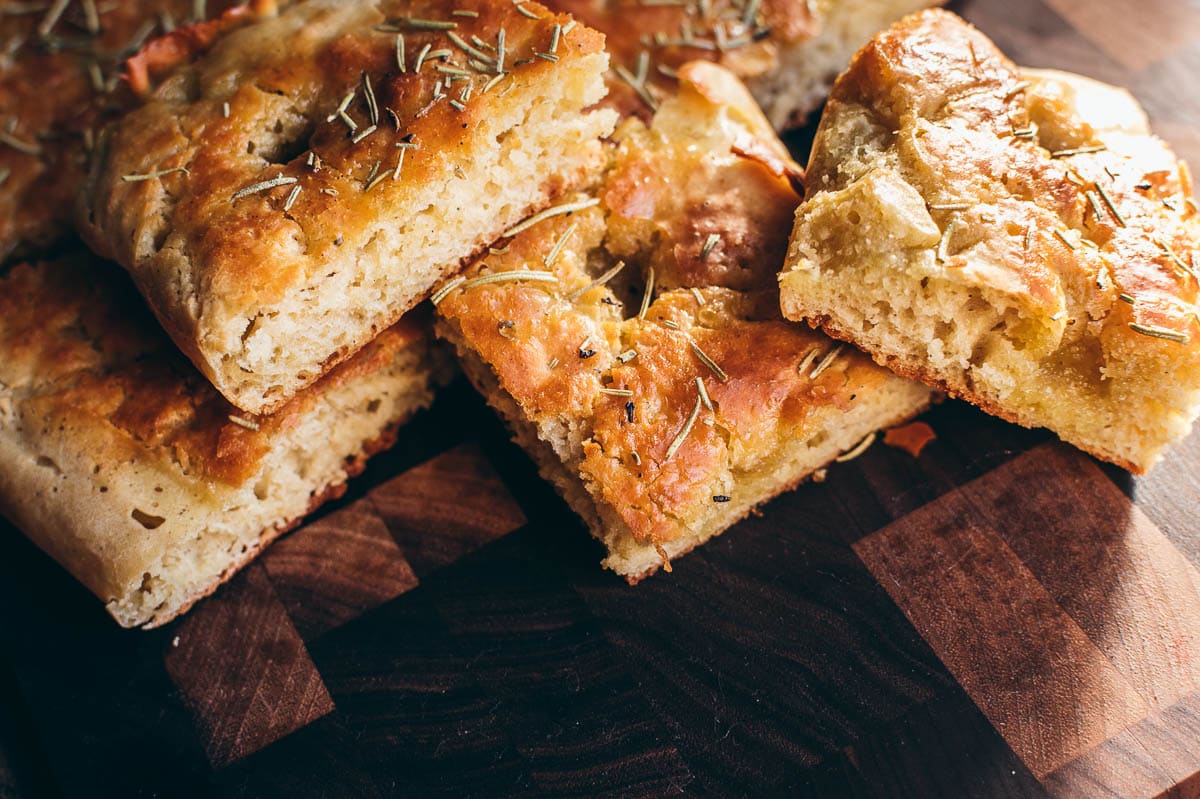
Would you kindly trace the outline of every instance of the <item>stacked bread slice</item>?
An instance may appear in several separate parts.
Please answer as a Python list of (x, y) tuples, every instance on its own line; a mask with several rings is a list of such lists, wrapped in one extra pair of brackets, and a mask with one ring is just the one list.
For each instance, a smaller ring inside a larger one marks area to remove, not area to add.
[[(18, 68), (0, 96), (16, 117), (31, 101), (30, 75), (47, 70), (65, 89), (5, 133), (3, 155), (14, 162), (0, 204), (20, 211), (5, 230), (7, 250), (25, 257), (0, 274), (0, 506), (28, 535), (103, 599), (122, 626), (159, 626), (211, 591), (306, 513), (334, 495), (452, 373), (420, 311), (407, 314), (442, 275), (596, 168), (616, 116), (611, 110), (584, 110), (604, 94), (602, 36), (532, 3), (310, 2), (211, 5), (215, 18), (188, 22), (170, 3), (143, 2), (102, 10), (57, 3), (44, 15), (22, 14), (12, 43)], [(65, 197), (76, 197), (76, 220), (94, 255), (69, 242)], [(82, 106), (90, 113), (73, 137), (53, 127)]]
[(606, 565), (633, 583), (723, 531), (772, 496), (789, 489), (878, 429), (907, 420), (931, 401), (927, 388), (895, 376), (852, 348), (780, 319), (775, 281), (797, 197), (792, 182), (799, 172), (746, 89), (722, 67), (695, 61), (679, 71), (679, 93), (661, 105), (650, 127), (632, 119), (618, 130), (609, 166), (569, 201), (518, 226), (491, 251), (434, 294), (440, 333), (453, 343), (469, 378), (515, 431), (516, 439), (608, 550)]
[(808, 172), (808, 193), (798, 215), (781, 287), (782, 312), (865, 349), (880, 363), (1020, 424), (1049, 428), (1070, 443), (1132, 471), (1144, 472), (1189, 431), (1200, 410), (1200, 220), (1187, 167), (1151, 132), (1141, 108), (1125, 91), (1065, 73), (1019, 70), (980, 32), (948, 12), (928, 11), (908, 18), (880, 35), (860, 52), (835, 85), (816, 138)]

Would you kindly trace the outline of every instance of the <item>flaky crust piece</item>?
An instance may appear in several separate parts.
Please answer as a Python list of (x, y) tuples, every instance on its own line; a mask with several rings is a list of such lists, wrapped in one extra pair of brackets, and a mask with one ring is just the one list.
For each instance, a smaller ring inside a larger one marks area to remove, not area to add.
[(392, 440), (396, 426), (432, 399), (431, 389), (446, 371), (430, 344), (426, 322), (405, 319), (271, 416), (250, 416), (229, 405), (173, 348), (119, 268), (84, 253), (59, 260), (13, 267), (0, 281), (0, 510), (98, 596), (123, 626), (161, 625), (210, 592), (309, 511), (338, 493), (369, 455)]

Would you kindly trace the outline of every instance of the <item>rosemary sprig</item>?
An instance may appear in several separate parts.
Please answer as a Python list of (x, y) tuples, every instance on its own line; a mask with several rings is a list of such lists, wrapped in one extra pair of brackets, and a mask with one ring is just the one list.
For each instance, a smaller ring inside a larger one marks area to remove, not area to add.
[(692, 410), (686, 421), (669, 446), (665, 455), (664, 462), (671, 459), (682, 445), (692, 429), (699, 414), (702, 404), (700, 396), (698, 395)]

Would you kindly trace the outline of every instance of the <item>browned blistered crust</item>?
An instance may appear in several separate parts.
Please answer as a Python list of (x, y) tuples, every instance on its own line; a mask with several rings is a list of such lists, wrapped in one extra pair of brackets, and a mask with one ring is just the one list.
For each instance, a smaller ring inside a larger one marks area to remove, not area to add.
[[(175, 71), (155, 88), (144, 104), (107, 130), (81, 201), (81, 224), (90, 245), (128, 268), (168, 333), (225, 397), (249, 412), (269, 412), (418, 303), (438, 277), (455, 269), (461, 259), (595, 165), (598, 135), (610, 131), (612, 114), (580, 114), (580, 107), (598, 99), (605, 60), (602, 35), (533, 3), (518, 5), (471, 0), (451, 6), (434, 0), (382, 0), (360, 3), (308, 0), (252, 25), (238, 26), (218, 39), (202, 58)], [(543, 158), (538, 175), (529, 164), (534, 131), (541, 137), (561, 136), (562, 150)], [(540, 98), (559, 111), (552, 119), (523, 125), (518, 113), (538, 120)], [(508, 148), (516, 148), (510, 161), (479, 171)], [(493, 215), (480, 218), (476, 209), (494, 201)]]
[[(793, 186), (799, 172), (742, 86), (718, 66), (696, 61), (680, 70), (682, 94), (664, 104), (650, 129), (634, 119), (619, 131), (611, 165), (589, 190), (568, 199), (577, 210), (544, 219), (498, 245), (435, 295), (441, 332), (456, 345), (469, 377), (514, 426), (519, 440), (609, 548), (608, 565), (634, 582), (729, 526), (765, 500), (793, 485), (878, 427), (902, 421), (928, 403), (928, 391), (894, 377), (851, 348), (840, 349), (825, 336), (780, 320), (773, 279), (786, 247), (786, 231), (799, 198)], [(602, 286), (590, 284), (622, 259), (628, 266)], [(653, 272), (656, 297), (640, 312), (645, 287)], [(516, 270), (530, 270), (522, 279), (503, 279)]]
[(636, 113), (649, 120), (657, 103), (676, 89), (675, 74), (686, 62), (701, 59), (717, 62), (745, 81), (779, 68), (779, 50), (810, 39), (820, 28), (816, 4), (805, 0), (763, 0), (759, 2), (724, 0), (703, 3), (660, 3), (641, 0), (550, 0), (548, 6), (570, 14), (606, 35), (613, 68), (610, 78), (610, 92), (605, 101), (626, 115)]
[(647, 121), (659, 103), (677, 89), (676, 71), (689, 61), (708, 60), (727, 68), (745, 83), (778, 130), (802, 125), (810, 112), (816, 110), (836, 75), (845, 67), (854, 51), (881, 28), (920, 8), (938, 4), (940, 0), (704, 0), (700, 2), (659, 2), (655, 0), (546, 0), (549, 7), (572, 14), (586, 24), (606, 34), (612, 61), (609, 77), (610, 91), (604, 102), (625, 114), (637, 114)]
[(0, 284), (0, 507), (34, 540), (109, 604), (110, 610), (124, 626), (163, 624), (205, 595), (325, 499), (337, 496), (346, 479), (360, 470), (365, 459), (391, 441), (399, 424), (431, 400), (433, 386), (448, 374), (428, 336), (428, 318), (421, 314), (405, 318), (273, 415), (257, 417), (240, 412), (221, 397), (170, 344), (121, 270), (86, 253), (59, 260), (11, 268)]
[[(948, 12), (930, 11), (908, 17), (865, 47), (835, 86), (818, 133), (808, 171), (808, 196), (798, 215), (788, 265), (781, 276), (783, 312), (869, 350), (879, 362), (1020, 424), (1049, 427), (1080, 448), (1137, 472), (1149, 468), (1167, 443), (1184, 435), (1200, 406), (1200, 324), (1195, 254), (1200, 245), (1200, 226), (1187, 167), (1149, 130), (1142, 109), (1126, 93), (1077, 76), (1019, 69), (977, 30)], [(936, 334), (905, 344), (901, 313), (941, 313), (945, 343), (960, 329), (996, 313), (996, 327), (981, 333), (970, 351), (951, 357), (951, 342), (921, 354)], [(890, 302), (896, 306), (881, 318), (871, 309)], [(960, 308), (952, 297), (973, 296)]]
[[(120, 78), (123, 60), (137, 50), (144, 38), (157, 35), (167, 26), (188, 24), (195, 5), (191, 0), (126, 0), (93, 4), (97, 15), (92, 27), (83, 2), (71, 2), (56, 20), (50, 14), (53, 4), (28, 4), (29, 10), (6, 9), (0, 16), (0, 125), (9, 138), (0, 147), (0, 239), (0, 262), (14, 252), (29, 252), (60, 239), (69, 231), (71, 207), (86, 171), (85, 162), (99, 127), (133, 100)], [(215, 17), (240, 4), (232, 0), (210, 0), (204, 10)]]

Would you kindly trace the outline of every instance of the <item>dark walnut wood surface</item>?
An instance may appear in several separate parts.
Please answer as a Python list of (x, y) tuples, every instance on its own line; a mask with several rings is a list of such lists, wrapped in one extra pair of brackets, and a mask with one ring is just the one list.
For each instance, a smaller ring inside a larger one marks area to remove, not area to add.
[[(0, 796), (467, 796), (1200, 797), (1200, 434), (1194, 435), (1149, 477), (1134, 480), (1038, 433), (1008, 425), (951, 402), (924, 416), (939, 436), (918, 459), (881, 445), (806, 485), (634, 590), (598, 567), (601, 552), (477, 398), (460, 384), (404, 432), (395, 450), (377, 459), (344, 499), (289, 537), (181, 621), (151, 633), (119, 631), (92, 597), (8, 526), (0, 531)], [(953, 5), (1023, 64), (1071, 69), (1130, 87), (1148, 108), (1158, 132), (1200, 165), (1200, 5), (1182, 0), (977, 0)]]

